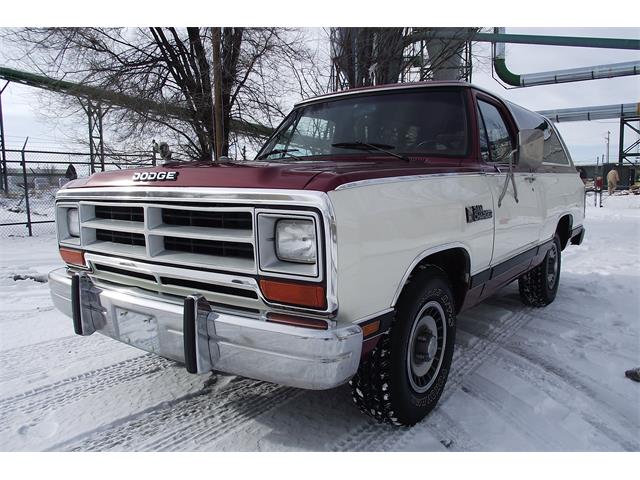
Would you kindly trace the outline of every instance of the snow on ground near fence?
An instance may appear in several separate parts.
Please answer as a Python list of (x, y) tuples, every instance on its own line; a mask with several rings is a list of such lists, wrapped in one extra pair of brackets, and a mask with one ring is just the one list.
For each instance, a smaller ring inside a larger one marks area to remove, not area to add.
[(440, 406), (412, 430), (378, 425), (362, 415), (352, 406), (348, 386), (322, 392), (304, 391), (226, 375), (192, 376), (178, 365), (98, 335), (83, 338), (74, 336), (70, 320), (52, 308), (45, 273), (60, 265), (53, 234), (34, 238), (0, 238), (0, 450), (425, 450), (640, 450), (640, 385), (624, 377), (624, 370), (640, 366), (640, 197), (605, 196), (603, 209), (588, 205), (585, 243), (564, 250), (560, 289), (555, 302), (544, 310), (523, 307), (514, 285), (460, 317), (453, 366)]

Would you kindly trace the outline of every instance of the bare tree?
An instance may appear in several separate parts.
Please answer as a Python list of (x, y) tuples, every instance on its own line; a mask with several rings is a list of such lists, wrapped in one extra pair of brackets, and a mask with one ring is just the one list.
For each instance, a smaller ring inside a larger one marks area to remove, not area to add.
[[(140, 108), (112, 108), (109, 114), (110, 124), (118, 126), (109, 130), (115, 141), (127, 144), (149, 144), (152, 137), (170, 134), (179, 147), (192, 158), (211, 158), (214, 148), (214, 100), (212, 88), (213, 80), (220, 81), (220, 100), (221, 120), (218, 126), (220, 137), (220, 153), (227, 154), (231, 143), (238, 141), (240, 135), (259, 134), (259, 128), (252, 132), (250, 123), (273, 125), (284, 115), (283, 101), (300, 95), (300, 72), (314, 65), (313, 55), (306, 46), (303, 32), (294, 29), (272, 28), (155, 28), (27, 28), (12, 30), (4, 36), (19, 50), (14, 60), (21, 67), (47, 75), (126, 94), (140, 99), (183, 108), (190, 112), (187, 119), (159, 115)], [(216, 80), (212, 66), (213, 52), (212, 31), (219, 35), (218, 51), (220, 66)], [(68, 109), (77, 108), (77, 102), (65, 98), (63, 102)]]
[[(332, 70), (332, 86), (333, 90), (399, 82), (411, 78), (411, 72), (417, 72), (417, 80), (436, 79), (458, 79), (468, 76), (464, 68), (464, 54), (478, 28), (394, 28), (332, 28), (330, 33)], [(435, 33), (446, 33), (451, 38), (443, 38)]]

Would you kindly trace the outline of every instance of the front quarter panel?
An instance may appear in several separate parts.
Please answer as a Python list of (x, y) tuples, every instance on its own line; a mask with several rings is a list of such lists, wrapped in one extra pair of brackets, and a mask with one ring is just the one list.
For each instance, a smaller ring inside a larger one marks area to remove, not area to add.
[(492, 209), (492, 198), (485, 174), (475, 173), (395, 179), (384, 179), (339, 189), (328, 193), (335, 210), (337, 231), (339, 320), (353, 322), (391, 307), (398, 289), (412, 266), (423, 256), (455, 245), (465, 249), (470, 257), (471, 275), (489, 266), (493, 247), (493, 218), (467, 223), (465, 207), (481, 205), (486, 209)]

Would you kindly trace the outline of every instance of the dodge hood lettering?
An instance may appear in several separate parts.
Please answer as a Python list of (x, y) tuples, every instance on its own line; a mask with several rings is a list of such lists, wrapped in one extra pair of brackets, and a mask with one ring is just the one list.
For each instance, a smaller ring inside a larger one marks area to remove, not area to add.
[(178, 172), (174, 171), (169, 171), (167, 172), (163, 171), (157, 172), (153, 171), (138, 172), (134, 173), (132, 179), (134, 182), (143, 181), (176, 181), (178, 176)]

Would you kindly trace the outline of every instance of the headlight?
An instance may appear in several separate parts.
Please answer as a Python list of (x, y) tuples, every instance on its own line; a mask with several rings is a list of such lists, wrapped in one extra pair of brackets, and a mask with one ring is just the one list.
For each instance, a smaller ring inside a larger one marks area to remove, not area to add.
[(78, 210), (77, 208), (67, 208), (67, 225), (70, 236), (75, 237), (79, 237), (80, 233)]
[(312, 220), (290, 219), (282, 219), (277, 221), (275, 230), (276, 244), (276, 254), (279, 260), (298, 263), (312, 264), (316, 263), (317, 259), (316, 235), (314, 222)]

